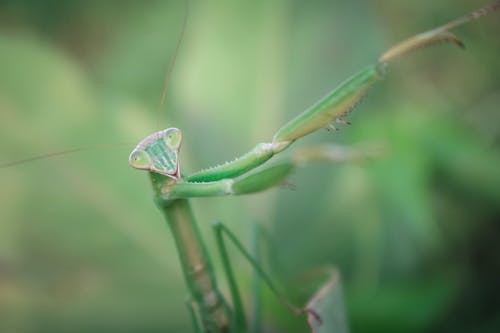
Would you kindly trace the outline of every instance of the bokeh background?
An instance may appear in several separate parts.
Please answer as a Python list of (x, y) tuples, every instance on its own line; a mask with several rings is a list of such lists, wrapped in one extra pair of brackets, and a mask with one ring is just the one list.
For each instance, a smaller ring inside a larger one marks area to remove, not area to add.
[[(184, 1), (105, 1), (1, 0), (0, 9), (0, 161), (5, 162), (70, 148), (121, 143), (126, 146), (97, 149), (0, 169), (0, 332), (192, 332), (184, 302), (186, 293), (172, 240), (164, 220), (153, 204), (146, 174), (129, 168), (126, 157), (138, 141), (155, 130), (173, 126), (183, 129), (182, 169), (187, 172), (234, 158), (259, 142), (268, 141), (283, 122), (310, 105), (345, 78), (375, 60), (382, 51), (407, 36), (433, 27), (482, 5), (485, 1), (299, 1), (191, 1), (185, 37), (174, 69), (165, 107), (159, 111), (159, 102), (168, 63), (181, 30)], [(353, 124), (334, 133), (320, 131), (298, 143), (384, 144), (385, 156), (362, 164), (316, 165), (296, 171), (287, 187), (252, 196), (194, 200), (194, 209), (210, 248), (213, 244), (210, 223), (220, 219), (248, 245), (253, 223), (261, 223), (269, 232), (268, 268), (292, 300), (304, 301), (309, 291), (300, 278), (320, 266), (335, 265), (342, 273), (348, 318), (352, 332), (498, 332), (500, 328), (500, 38), (500, 12), (455, 30), (467, 46), (465, 52), (449, 44), (421, 51), (392, 65), (388, 76), (348, 118)], [(303, 318), (293, 317), (265, 292), (265, 332), (306, 332)], [(234, 261), (245, 299), (250, 299), (251, 268), (235, 252)]]

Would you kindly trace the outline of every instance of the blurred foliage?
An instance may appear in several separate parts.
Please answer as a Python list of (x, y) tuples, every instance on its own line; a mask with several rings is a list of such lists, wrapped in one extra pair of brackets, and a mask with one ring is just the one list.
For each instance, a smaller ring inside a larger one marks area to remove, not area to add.
[[(183, 17), (184, 1), (102, 1), (6, 0), (0, 1), (0, 161), (8, 161), (74, 147), (126, 142), (127, 148), (98, 149), (8, 168), (0, 171), (0, 332), (191, 332), (184, 304), (185, 290), (171, 238), (159, 212), (154, 207), (146, 175), (129, 168), (126, 158), (136, 142), (159, 127), (177, 126), (184, 131), (183, 170), (190, 171), (230, 159), (266, 139), (287, 119), (300, 112), (349, 75), (376, 59), (381, 51), (405, 37), (441, 24), (480, 5), (477, 1), (284, 1), (191, 1), (188, 26), (174, 71), (165, 109), (157, 111), (169, 56), (173, 53)], [(304, 301), (311, 290), (300, 286), (300, 276), (321, 265), (336, 265), (342, 274), (351, 329), (355, 332), (497, 332), (500, 328), (500, 112), (499, 12), (456, 30), (468, 47), (465, 52), (447, 45), (419, 52), (391, 66), (389, 75), (349, 117), (353, 124), (336, 133), (317, 133), (297, 144), (332, 141), (348, 144), (381, 143), (387, 152), (382, 158), (357, 165), (315, 166), (298, 171), (291, 180), (296, 190), (280, 189), (248, 197), (196, 200), (194, 205), (204, 233), (211, 246), (210, 222), (221, 219), (245, 241), (253, 222), (265, 224), (273, 239), (268, 261), (292, 298)], [(269, 332), (304, 332), (303, 318), (294, 318), (266, 293), (265, 320)], [(234, 262), (247, 297), (250, 268), (241, 259)]]

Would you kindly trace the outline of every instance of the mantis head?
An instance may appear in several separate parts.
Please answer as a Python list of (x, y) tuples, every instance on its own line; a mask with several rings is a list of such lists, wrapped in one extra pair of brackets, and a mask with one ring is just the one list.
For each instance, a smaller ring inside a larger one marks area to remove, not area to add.
[(158, 173), (177, 180), (180, 176), (179, 160), (178, 157), (179, 151), (182, 141), (182, 134), (180, 130), (176, 128), (170, 128), (154, 133), (142, 140), (132, 152), (129, 157), (129, 163), (133, 168)]

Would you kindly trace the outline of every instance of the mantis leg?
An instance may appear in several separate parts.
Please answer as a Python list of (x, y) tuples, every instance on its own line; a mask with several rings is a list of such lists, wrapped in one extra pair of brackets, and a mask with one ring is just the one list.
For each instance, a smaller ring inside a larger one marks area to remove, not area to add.
[[(233, 303), (236, 296), (236, 303), (240, 298), (232, 269), (230, 266), (227, 251), (223, 237), (224, 234), (240, 252), (251, 265), (253, 269), (257, 272), (262, 280), (280, 302), (291, 310), (294, 314), (298, 315), (310, 312), (308, 308), (297, 307), (290, 303), (283, 294), (281, 294), (267, 273), (262, 268), (258, 261), (247, 251), (243, 245), (231, 231), (226, 226), (221, 223), (216, 223), (214, 226), (217, 244), (223, 258), (223, 263), (229, 283), (231, 291), (236, 293), (233, 295)], [(236, 305), (234, 305), (236, 312)], [(240, 305), (241, 307), (241, 300)]]
[(270, 143), (261, 143), (255, 146), (252, 150), (240, 157), (232, 161), (210, 168), (195, 173), (184, 178), (188, 182), (211, 182), (240, 176), (262, 165), (274, 156), (287, 148), (296, 140), (310, 133), (322, 128), (328, 128), (331, 121), (339, 120), (349, 112), (362, 98), (373, 84), (382, 79), (383, 75), (378, 65), (372, 65), (348, 79), (331, 92), (325, 96), (315, 104), (288, 122), (280, 129), (276, 133)]
[[(262, 329), (262, 282), (259, 274), (255, 272), (252, 278), (252, 296), (251, 303), (252, 307), (251, 312), (251, 324), (250, 328), (252, 333), (260, 333)], [(251, 245), (251, 249), (253, 256), (257, 262), (262, 263), (262, 257), (260, 244), (261, 234), (261, 229), (260, 224), (254, 223), (252, 227)]]
[(172, 200), (184, 198), (205, 197), (248, 194), (262, 191), (282, 183), (288, 177), (295, 167), (295, 164), (288, 161), (283, 162), (275, 165), (265, 167), (233, 179), (225, 179), (209, 182), (198, 182), (172, 181), (171, 179), (161, 175), (150, 173), (156, 191), (160, 196), (162, 202), (167, 203)]
[[(284, 150), (297, 140), (319, 129), (334, 127), (331, 122), (348, 123), (342, 118), (352, 110), (374, 85), (386, 76), (386, 68), (391, 62), (416, 50), (443, 42), (448, 42), (463, 47), (463, 43), (448, 30), (484, 16), (500, 7), (500, 0), (498, 0), (466, 15), (434, 29), (421, 33), (402, 41), (382, 53), (377, 62), (369, 66), (350, 77), (313, 105), (283, 125), (275, 134), (271, 142), (259, 144), (248, 153), (232, 161), (206, 169), (185, 177), (186, 183), (198, 182), (205, 183), (238, 177), (262, 165), (276, 154)], [(225, 190), (219, 188), (219, 193)]]
[(376, 149), (362, 149), (329, 144), (303, 148), (296, 150), (292, 156), (287, 158), (282, 159), (275, 163), (270, 165), (263, 165), (251, 171), (237, 177), (205, 182), (194, 182), (182, 180), (176, 180), (154, 173), (150, 173), (155, 189), (161, 199), (166, 202), (170, 200), (185, 198), (222, 196), (231, 195), (242, 195), (260, 192), (284, 183), (288, 176), (298, 167), (311, 162), (325, 162), (329, 163), (350, 162), (362, 160), (379, 154)]
[[(234, 327), (238, 327), (238, 332), (246, 329), (247, 325), (244, 314), (244, 310), (234, 274), (234, 273), (229, 260), (229, 255), (224, 241), (223, 232), (231, 233), (227, 228), (220, 223), (215, 223), (214, 228), (216, 237), (216, 241), (221, 257), (223, 266), (228, 282), (231, 293), (235, 316), (235, 323)], [(262, 286), (260, 271), (256, 270), (252, 282), (253, 295), (252, 304), (252, 312), (250, 331), (252, 333), (257, 333), (261, 332), (261, 284)], [(260, 267), (260, 242), (261, 230), (258, 224), (254, 224), (252, 232), (252, 248), (253, 256), (247, 253), (245, 256), (252, 258), (255, 264)], [(241, 244), (237, 247), (246, 252)], [(234, 235), (232, 237), (236, 239)]]
[(220, 223), (216, 223), (214, 227), (216, 242), (221, 258), (223, 266), (228, 283), (231, 295), (233, 306), (234, 316), (233, 321), (234, 319), (233, 327), (237, 328), (237, 332), (245, 332), (247, 329), (247, 325), (243, 305), (234, 274), (233, 270), (231, 266), (229, 257), (223, 236), (222, 231), (225, 227)]

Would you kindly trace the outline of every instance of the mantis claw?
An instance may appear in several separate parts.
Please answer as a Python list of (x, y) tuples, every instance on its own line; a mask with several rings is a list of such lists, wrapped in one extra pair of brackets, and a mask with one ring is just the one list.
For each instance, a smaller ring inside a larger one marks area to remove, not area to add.
[(327, 131), (337, 131), (338, 129), (331, 123), (329, 123), (326, 128)]
[(434, 30), (422, 33), (408, 39), (396, 45), (383, 53), (379, 60), (380, 63), (386, 63), (419, 49), (431, 46), (435, 44), (449, 42), (455, 44), (461, 48), (465, 48), (465, 45), (457, 36), (450, 32), (446, 31), (441, 31), (441, 27)]
[(323, 324), (323, 321), (320, 314), (312, 308), (307, 307), (303, 309), (303, 312), (307, 314), (312, 316), (320, 325)]
[(347, 125), (351, 125), (351, 122), (340, 118), (335, 120), (337, 121), (336, 122), (340, 124)]
[(284, 189), (294, 191), (296, 190), (296, 185), (294, 183), (285, 180), (280, 186), (281, 189)]

